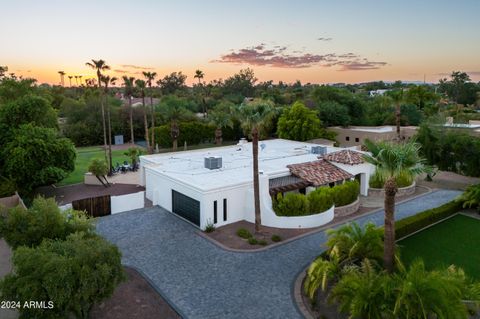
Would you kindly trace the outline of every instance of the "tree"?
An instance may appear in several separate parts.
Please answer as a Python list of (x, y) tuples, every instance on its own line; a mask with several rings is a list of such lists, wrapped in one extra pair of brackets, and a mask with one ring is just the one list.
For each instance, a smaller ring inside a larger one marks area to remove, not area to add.
[(124, 94), (127, 99), (128, 99), (129, 111), (130, 132), (131, 138), (130, 136), (130, 141), (133, 145), (135, 142), (134, 136), (133, 119), (132, 97), (133, 96), (134, 90), (134, 85), (135, 79), (136, 78), (132, 77), (123, 76), (122, 78), (124, 83), (123, 82), (124, 88)]
[(394, 268), (395, 242), (395, 196), (398, 190), (396, 180), (400, 176), (406, 177), (412, 180), (419, 174), (430, 171), (425, 165), (425, 160), (419, 156), (419, 152), (421, 147), (418, 143), (412, 142), (405, 143), (379, 142), (372, 142), (366, 139), (365, 144), (372, 155), (364, 154), (364, 160), (374, 165), (376, 169), (376, 174), (382, 177), (385, 182), (384, 186), (385, 196), (384, 205), (385, 217), (384, 230), (385, 228), (384, 243), (384, 265), (388, 272), (393, 272)]
[(197, 69), (195, 72), (194, 79), (195, 77), (198, 81), (198, 85), (201, 85), (201, 81), (203, 80), (204, 76), (204, 72), (200, 70)]
[(115, 288), (124, 278), (123, 268), (121, 264), (121, 254), (117, 248), (98, 235), (81, 233), (76, 233), (68, 236), (64, 241), (56, 241), (46, 240), (38, 247), (20, 247), (14, 252), (13, 259), (14, 271), (5, 277), (0, 283), (2, 297), (12, 300), (17, 300), (23, 304), (32, 300), (51, 302), (51, 308), (20, 307), (20, 311), (23, 318), (69, 318), (73, 314), (78, 318), (87, 318), (94, 303), (100, 302), (111, 296)]
[(397, 137), (397, 141), (401, 141), (401, 139), (402, 139), (400, 130), (401, 124), (401, 107), (404, 102), (404, 96), (403, 89), (399, 89), (394, 91), (389, 92), (389, 95), (395, 107), (395, 120)]
[(142, 150), (140, 148), (134, 147), (130, 147), (125, 153), (124, 151), (124, 155), (128, 156), (131, 160), (132, 165), (134, 169), (135, 169), (137, 165), (138, 157), (142, 154)]
[(0, 79), (4, 78), (6, 73), (8, 72), (8, 67), (6, 66), (0, 66)]
[(61, 181), (69, 173), (73, 171), (74, 167), (76, 154), (74, 146), (69, 139), (59, 137), (55, 129), (34, 126), (31, 124), (25, 124), (14, 130), (11, 138), (0, 151), (0, 157), (3, 161), (1, 168), (2, 175), (13, 179), (22, 192), (29, 194), (33, 191), (35, 187), (51, 184)]
[(107, 135), (106, 126), (105, 113), (105, 109), (103, 101), (103, 92), (101, 82), (102, 84), (102, 71), (110, 70), (110, 66), (108, 66), (104, 60), (96, 60), (92, 59), (91, 62), (87, 62), (86, 65), (87, 66), (95, 70), (96, 70), (98, 87), (99, 92), (102, 115), (103, 134), (104, 140), (104, 145), (105, 161), (108, 162), (107, 151)]
[(95, 176), (101, 183), (104, 187), (106, 187), (110, 186), (110, 185), (105, 175), (107, 175), (109, 171), (109, 168), (106, 162), (102, 160), (98, 159), (93, 159), (88, 168), (88, 171), (95, 175)]
[(138, 79), (135, 81), (135, 85), (139, 92), (142, 99), (142, 106), (144, 123), (145, 135), (146, 147), (149, 154), (150, 154), (154, 153), (151, 147), (149, 139), (148, 124), (146, 108), (145, 103), (145, 96), (146, 82), (143, 80)]
[(160, 86), (163, 95), (173, 94), (177, 91), (182, 90), (186, 87), (185, 82), (187, 78), (187, 76), (183, 74), (181, 73), (183, 72), (173, 72), (170, 74), (165, 76), (164, 78), (157, 81), (158, 86)]
[(228, 127), (233, 128), (233, 123), (231, 113), (234, 107), (233, 103), (227, 102), (221, 102), (209, 115), (210, 122), (216, 127), (215, 134), (215, 142), (218, 146), (222, 144), (222, 129)]
[(157, 74), (156, 72), (145, 72), (144, 70), (143, 74), (146, 79), (148, 87), (149, 87), (150, 98), (151, 116), (151, 126), (152, 130), (151, 133), (151, 137), (150, 144), (151, 142), (152, 153), (155, 146), (155, 136), (154, 132), (155, 124), (155, 109), (153, 103), (153, 95), (152, 84)]
[[(204, 72), (200, 70), (197, 69), (195, 72), (194, 78), (197, 78), (198, 80), (197, 88), (201, 91), (205, 91), (203, 89), (202, 81), (204, 77)], [(207, 113), (206, 105), (205, 96), (202, 96), (201, 98), (203, 109), (203, 114), (205, 118)], [(204, 95), (204, 92), (200, 92), (200, 95)]]
[(63, 71), (58, 71), (58, 72), (60, 75), (60, 84), (63, 88), (64, 84), (64, 77), (66, 73)]
[(476, 93), (480, 90), (479, 86), (472, 83), (470, 78), (467, 73), (458, 71), (453, 71), (448, 81), (446, 78), (440, 80), (439, 85), (439, 91), (445, 93), (458, 104), (468, 105), (475, 103), (477, 98)]
[(242, 99), (245, 97), (253, 97), (255, 88), (254, 87), (255, 83), (257, 80), (252, 69), (246, 68), (248, 69), (243, 69), (238, 73), (226, 79), (223, 85), (223, 89), (226, 95), (240, 95)]
[(69, 87), (72, 87), (72, 80), (73, 76), (71, 75), (68, 76), (69, 80)]
[(105, 101), (107, 122), (108, 134), (108, 174), (111, 175), (113, 166), (112, 159), (112, 136), (111, 119), (111, 115), (110, 106), (108, 105), (109, 89), (109, 84), (114, 85), (117, 80), (117, 78), (115, 77), (111, 77), (107, 75), (102, 75), (102, 81), (104, 85), (105, 91)]
[(176, 151), (178, 146), (178, 139), (180, 134), (179, 121), (182, 119), (190, 117), (191, 119), (191, 113), (186, 107), (186, 101), (177, 97), (173, 95), (169, 95), (162, 98), (161, 105), (161, 111), (163, 116), (166, 121), (170, 122), (170, 135), (172, 139), (172, 145), (173, 151)]
[(317, 115), (317, 111), (309, 110), (302, 102), (295, 102), (291, 107), (285, 108), (277, 123), (277, 133), (280, 138), (300, 141), (304, 141), (317, 138), (321, 135), (321, 122)]
[(337, 102), (333, 101), (326, 101), (320, 103), (317, 108), (319, 112), (319, 116), (321, 120), (325, 127), (338, 126), (346, 127), (350, 124), (351, 120), (349, 113), (348, 107)]
[(477, 185), (472, 185), (468, 186), (466, 190), (457, 200), (461, 202), (463, 202), (463, 208), (476, 208), (479, 212), (480, 210), (480, 184), (475, 184)]
[(260, 201), (259, 184), (258, 153), (259, 130), (274, 116), (274, 106), (271, 101), (259, 100), (255, 100), (250, 102), (245, 102), (240, 105), (237, 110), (237, 115), (241, 121), (245, 134), (251, 135), (252, 141), (253, 169), (254, 202), (255, 212), (255, 232), (260, 233), (261, 221)]

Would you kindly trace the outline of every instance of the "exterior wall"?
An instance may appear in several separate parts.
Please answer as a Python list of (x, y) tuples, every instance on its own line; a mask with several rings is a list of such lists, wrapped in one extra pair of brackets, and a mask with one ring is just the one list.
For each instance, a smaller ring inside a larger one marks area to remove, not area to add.
[(89, 185), (102, 185), (98, 179), (97, 180), (96, 176), (89, 172), (88, 172), (84, 174), (84, 184)]
[(350, 165), (331, 162), (331, 163), (355, 176), (356, 175), (360, 174), (360, 194), (364, 196), (368, 196), (369, 182), (370, 176), (375, 172), (375, 167), (369, 163), (365, 163), (357, 165)]
[(4, 206), (7, 208), (11, 208), (15, 207), (19, 205), (23, 207), (24, 208), (26, 208), (23, 201), (16, 191), (15, 194), (11, 196), (7, 197), (0, 198), (0, 205)]
[[(413, 182), (412, 185), (406, 187), (400, 188), (398, 188), (397, 196), (401, 196), (410, 195), (414, 194), (416, 189), (416, 182)], [(368, 192), (370, 196), (381, 197), (383, 197), (385, 193), (383, 188), (370, 188)]]
[(335, 207), (334, 212), (335, 216), (339, 216), (341, 217), (350, 215), (354, 213), (359, 210), (360, 205), (360, 201), (358, 197), (357, 200), (354, 202), (348, 205), (337, 207)]
[[(359, 146), (363, 145), (365, 139), (369, 139), (373, 141), (387, 140), (391, 140), (396, 138), (396, 133), (395, 129), (390, 132), (375, 132), (361, 131), (350, 128), (335, 127), (331, 127), (327, 129), (336, 133), (337, 133), (336, 139), (341, 147), (348, 147)], [(409, 140), (416, 132), (416, 127), (401, 127), (401, 134)], [(347, 136), (349, 139), (347, 142)], [(358, 139), (358, 141), (355, 140)]]
[(111, 214), (142, 208), (144, 207), (144, 203), (145, 191), (125, 195), (115, 196), (111, 196)]

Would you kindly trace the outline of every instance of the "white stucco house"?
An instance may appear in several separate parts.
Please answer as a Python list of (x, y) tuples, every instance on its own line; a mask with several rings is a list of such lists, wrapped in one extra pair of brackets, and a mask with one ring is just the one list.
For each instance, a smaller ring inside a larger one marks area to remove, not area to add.
[[(140, 156), (141, 184), (146, 187), (146, 197), (154, 203), (183, 218), (202, 229), (207, 225), (213, 223), (217, 227), (243, 220), (254, 222), (252, 152), (252, 144), (242, 140), (236, 145), (198, 150)], [(301, 217), (281, 217), (276, 215), (272, 208), (271, 195), (292, 191), (306, 193), (317, 187), (324, 185), (334, 185), (355, 178), (360, 181), (361, 195), (367, 195), (369, 179), (374, 170), (373, 165), (363, 162), (361, 152), (348, 149), (280, 139), (259, 141), (260, 196), (262, 224), (266, 226), (287, 228), (314, 227), (327, 223), (333, 219), (333, 208), (324, 214)]]

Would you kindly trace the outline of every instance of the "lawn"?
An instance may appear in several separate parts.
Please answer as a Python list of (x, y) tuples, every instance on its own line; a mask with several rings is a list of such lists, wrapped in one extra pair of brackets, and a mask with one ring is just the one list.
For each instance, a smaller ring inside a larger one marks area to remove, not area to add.
[[(58, 186), (62, 186), (74, 184), (78, 183), (82, 183), (84, 178), (84, 173), (88, 172), (88, 167), (93, 159), (104, 159), (104, 153), (101, 147), (95, 146), (91, 147), (81, 147), (76, 149), (77, 155), (75, 162), (75, 170), (70, 174), (63, 180), (56, 185)], [(130, 158), (124, 155), (125, 150), (112, 150), (112, 160), (114, 167), (117, 162), (121, 164), (125, 161), (129, 161), (130, 163)]]
[(427, 268), (432, 269), (443, 267), (454, 264), (464, 269), (467, 275), (476, 280), (480, 280), (480, 220), (474, 218), (459, 214), (425, 230), (412, 236), (398, 242), (398, 244), (401, 248), (401, 255), (402, 259), (407, 265), (416, 258), (421, 257), (424, 261)]

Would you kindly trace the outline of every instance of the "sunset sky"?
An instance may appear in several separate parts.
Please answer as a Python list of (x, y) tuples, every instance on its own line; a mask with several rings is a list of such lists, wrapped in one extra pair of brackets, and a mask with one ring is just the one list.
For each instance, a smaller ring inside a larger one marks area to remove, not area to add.
[(473, 80), (480, 81), (480, 18), (480, 0), (434, 1), (376, 1), (356, 0), (332, 1), (269, 1), (220, 1), (88, 0), (36, 0), (2, 1), (0, 24), (0, 65), (7, 65), (10, 72), (55, 84), (59, 83), (58, 71), (62, 70), (71, 75), (83, 75), (84, 79), (95, 74), (84, 65), (90, 59), (104, 59), (113, 69), (109, 72), (117, 77), (127, 74), (139, 77), (142, 70), (154, 70), (161, 76), (174, 71), (181, 71), (188, 76), (187, 82), (192, 83), (195, 69), (204, 70), (206, 82), (218, 78), (225, 78), (246, 67), (253, 68), (258, 79), (291, 82), (298, 79), (305, 83), (362, 82), (376, 80), (414, 80), (434, 82), (455, 70), (467, 71)]

